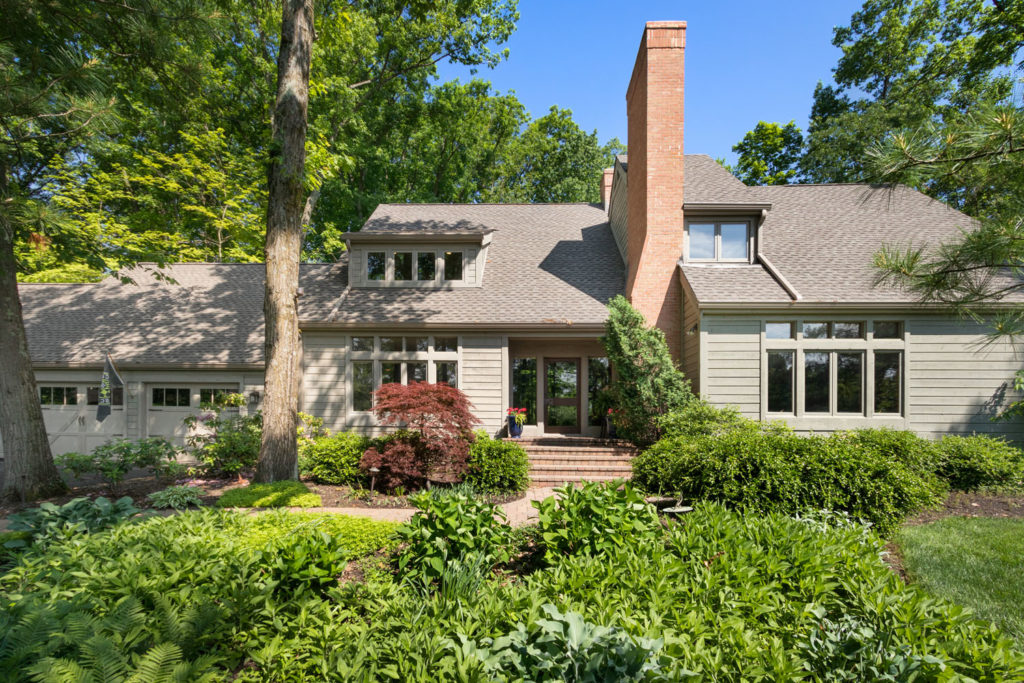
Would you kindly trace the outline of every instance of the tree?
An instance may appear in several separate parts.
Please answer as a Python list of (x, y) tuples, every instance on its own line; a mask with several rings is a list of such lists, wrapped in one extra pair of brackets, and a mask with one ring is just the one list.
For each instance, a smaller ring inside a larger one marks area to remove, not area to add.
[[(35, 499), (63, 488), (52, 459), (30, 359), (16, 280), (18, 265), (15, 250), (18, 244), (33, 243), (41, 250), (53, 248), (59, 265), (77, 261), (98, 269), (106, 266), (99, 241), (45, 205), (51, 187), (48, 178), (54, 163), (68, 163), (98, 132), (115, 129), (120, 122), (115, 72), (124, 74), (127, 82), (153, 64), (172, 72), (177, 57), (201, 34), (207, 18), (193, 3), (168, 0), (154, 7), (148, 0), (126, 0), (113, 5), (87, 0), (62, 0), (59, 6), (32, 0), (0, 0), (0, 116), (0, 269), (0, 379), (0, 431), (4, 444), (6, 469), (1, 497), (8, 499)], [(110, 256), (119, 265), (133, 263), (142, 254), (136, 245), (126, 245)]]
[(660, 437), (659, 417), (681, 408), (696, 399), (690, 391), (690, 383), (676, 367), (669, 352), (663, 332), (657, 328), (648, 326), (642, 314), (630, 305), (624, 297), (616, 296), (609, 304), (609, 315), (601, 341), (615, 373), (610, 387), (611, 403), (616, 406), (614, 421), (620, 435), (641, 446), (649, 445)]
[(278, 85), (272, 121), (272, 154), (269, 161), (264, 310), (265, 318), (265, 392), (262, 440), (255, 478), (258, 483), (298, 478), (296, 427), (298, 423), (298, 396), (301, 348), (298, 321), (298, 287), (304, 211), (307, 195), (305, 189), (307, 116), (309, 97), (309, 82), (314, 36), (313, 0), (284, 0), (281, 24), (281, 40), (278, 52)]
[(784, 185), (797, 175), (797, 164), (802, 153), (803, 136), (793, 120), (784, 125), (760, 121), (753, 130), (746, 133), (743, 139), (733, 147), (732, 151), (739, 153), (738, 164), (733, 168), (726, 167), (742, 181), (749, 185)]
[[(988, 3), (983, 0), (867, 0), (848, 25), (836, 28), (832, 43), (844, 51), (834, 71), (835, 86), (817, 85), (804, 155), (800, 163), (800, 173), (812, 182), (848, 182), (868, 179), (867, 149), (890, 132), (921, 128), (927, 125), (956, 126), (976, 106), (1004, 101), (1013, 84), (1005, 68), (1012, 65), (1015, 51), (1024, 41), (1024, 23), (1019, 22), (1019, 3)], [(938, 184), (931, 190), (940, 197), (958, 188)]]

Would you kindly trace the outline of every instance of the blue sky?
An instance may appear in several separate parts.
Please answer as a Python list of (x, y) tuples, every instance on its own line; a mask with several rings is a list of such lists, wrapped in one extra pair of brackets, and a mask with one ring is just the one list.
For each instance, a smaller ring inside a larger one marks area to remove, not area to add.
[[(851, 15), (861, 7), (863, 0), (797, 0), (708, 2), (647, 0), (621, 1), (520, 0), (518, 29), (507, 44), (510, 58), (493, 70), (482, 69), (478, 74), (500, 91), (514, 90), (534, 118), (544, 115), (552, 104), (571, 109), (577, 122), (587, 131), (596, 129), (601, 143), (614, 136), (626, 141), (625, 94), (645, 20), (687, 20), (687, 36), (685, 98), (685, 146), (687, 153), (704, 153), (734, 161), (731, 147), (760, 120), (787, 122), (794, 119), (805, 130), (815, 84), (820, 80), (828, 83), (841, 51), (831, 45), (832, 27), (847, 24)], [(440, 78), (468, 80), (471, 76), (466, 67), (442, 65)]]

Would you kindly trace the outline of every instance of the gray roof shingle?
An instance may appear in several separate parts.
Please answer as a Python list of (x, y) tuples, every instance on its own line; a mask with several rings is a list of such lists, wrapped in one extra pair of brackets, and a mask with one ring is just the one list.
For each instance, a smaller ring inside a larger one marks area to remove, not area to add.
[(749, 187), (708, 155), (696, 154), (686, 154), (684, 160), (684, 204), (753, 204), (766, 201), (752, 192), (753, 188)]

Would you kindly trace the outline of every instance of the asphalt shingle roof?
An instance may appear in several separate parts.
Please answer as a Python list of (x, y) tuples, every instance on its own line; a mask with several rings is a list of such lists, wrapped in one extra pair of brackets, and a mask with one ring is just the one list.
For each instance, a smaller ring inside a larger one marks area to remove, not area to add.
[(749, 204), (766, 201), (754, 194), (751, 189), (708, 155), (696, 154), (687, 154), (684, 159), (684, 204)]

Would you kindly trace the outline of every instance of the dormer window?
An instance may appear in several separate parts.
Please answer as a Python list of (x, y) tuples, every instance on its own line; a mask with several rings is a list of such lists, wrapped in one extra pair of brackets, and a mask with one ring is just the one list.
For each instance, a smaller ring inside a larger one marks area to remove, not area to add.
[(397, 251), (393, 253), (394, 274), (393, 279), (396, 281), (408, 281), (412, 280), (413, 257), (413, 252), (401, 252)]
[(749, 262), (751, 250), (751, 233), (749, 223), (734, 221), (694, 221), (687, 224), (687, 260), (693, 262)]
[(461, 281), (463, 278), (463, 253), (460, 251), (446, 251), (444, 254), (444, 281)]
[(371, 251), (367, 253), (367, 279), (375, 281), (382, 281), (386, 279), (386, 252)]
[(417, 281), (433, 282), (436, 278), (436, 254), (433, 251), (429, 252), (417, 252)]

